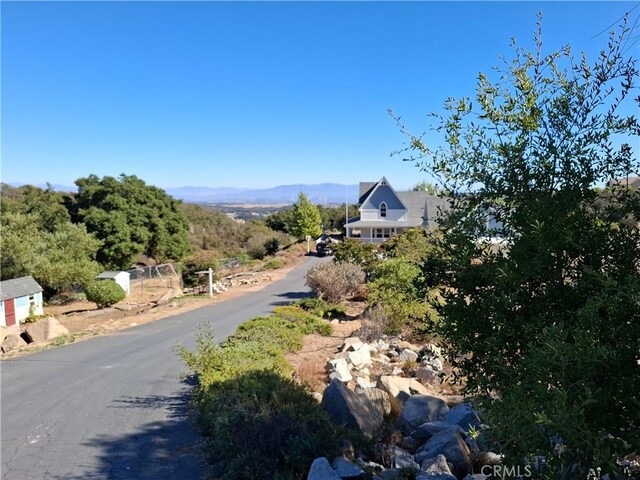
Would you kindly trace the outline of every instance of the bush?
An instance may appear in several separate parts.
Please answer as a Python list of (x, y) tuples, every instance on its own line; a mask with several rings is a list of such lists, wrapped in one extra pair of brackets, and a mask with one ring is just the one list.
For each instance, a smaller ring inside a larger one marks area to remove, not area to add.
[(125, 299), (126, 294), (122, 287), (113, 281), (107, 280), (103, 280), (94, 282), (86, 287), (85, 291), (87, 300), (96, 304), (100, 308), (108, 307), (117, 303)]
[(343, 306), (338, 304), (329, 303), (319, 298), (312, 297), (310, 298), (304, 298), (293, 303), (295, 305), (319, 317), (325, 318), (329, 318), (343, 316), (345, 315), (345, 310)]
[(364, 269), (368, 273), (378, 260), (378, 250), (375, 244), (364, 243), (356, 239), (350, 238), (345, 238), (339, 243), (331, 247), (334, 255), (334, 261), (338, 263), (350, 263), (358, 265)]
[(280, 242), (278, 238), (274, 237), (273, 238), (266, 240), (264, 244), (264, 248), (267, 255), (275, 255), (279, 250), (280, 246)]
[(216, 478), (235, 480), (261, 478), (291, 480), (304, 478), (313, 459), (322, 455), (332, 457), (338, 455), (338, 442), (342, 439), (350, 439), (357, 445), (367, 444), (362, 437), (332, 424), (327, 415), (305, 389), (290, 379), (291, 369), (285, 358), (285, 353), (299, 349), (306, 333), (331, 333), (331, 325), (296, 306), (277, 307), (274, 315), (267, 317), (257, 317), (241, 325), (235, 333), (219, 346), (209, 327), (200, 328), (196, 334), (197, 345), (195, 353), (180, 346), (175, 348), (198, 379), (195, 400), (199, 408), (198, 422), (206, 441), (205, 449)]
[(199, 275), (195, 272), (204, 271), (212, 267), (214, 275), (213, 281), (217, 281), (217, 277), (216, 273), (220, 267), (220, 260), (215, 253), (203, 251), (185, 260), (182, 264), (181, 272), (182, 276), (183, 284), (186, 287), (192, 287), (203, 284), (208, 283), (208, 277), (205, 275)]
[(325, 336), (330, 336), (332, 333), (332, 328), (330, 324), (318, 317), (308, 312), (297, 306), (291, 305), (279, 306), (274, 309), (274, 314), (279, 317), (295, 324), (298, 329), (305, 335), (315, 333)]
[(366, 277), (363, 269), (358, 265), (352, 263), (342, 262), (327, 262), (313, 267), (308, 270), (306, 277), (306, 283), (317, 296), (329, 302), (335, 303), (339, 301), (348, 294), (355, 292), (358, 287), (364, 283)]
[(431, 295), (425, 295), (422, 286), (421, 269), (414, 263), (400, 259), (387, 259), (377, 264), (372, 274), (373, 280), (368, 284), (369, 290), (368, 301), (369, 305), (378, 307), (387, 318), (385, 333), (390, 334), (399, 333), (408, 328), (414, 331), (416, 326), (423, 330), (432, 324), (436, 318), (435, 311), (427, 301)]
[(271, 270), (278, 269), (284, 267), (284, 262), (282, 259), (278, 258), (273, 258), (264, 263), (263, 267), (262, 265), (262, 270)]

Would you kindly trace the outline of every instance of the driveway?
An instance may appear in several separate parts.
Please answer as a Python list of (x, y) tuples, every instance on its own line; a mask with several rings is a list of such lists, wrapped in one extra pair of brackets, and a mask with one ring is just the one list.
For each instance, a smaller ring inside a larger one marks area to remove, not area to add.
[(172, 349), (178, 341), (191, 349), (194, 345), (194, 328), (209, 322), (219, 340), (225, 339), (243, 322), (254, 316), (269, 314), (274, 307), (308, 295), (303, 276), (309, 267), (325, 260), (311, 257), (283, 279), (253, 293), (106, 336), (97, 337), (66, 346), (5, 361), (0, 365), (1, 391), (1, 446), (2, 478), (7, 480), (50, 479), (201, 479), (204, 473), (199, 447), (199, 436), (188, 415), (190, 386), (180, 382), (179, 375), (186, 369)]

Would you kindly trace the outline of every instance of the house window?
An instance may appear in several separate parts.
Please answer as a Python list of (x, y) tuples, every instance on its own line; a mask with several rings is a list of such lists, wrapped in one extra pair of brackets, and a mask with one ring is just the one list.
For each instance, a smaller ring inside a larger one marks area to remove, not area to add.
[(379, 210), (379, 216), (382, 218), (386, 217), (387, 213), (387, 207), (386, 203), (382, 202), (380, 205)]
[(384, 228), (376, 228), (375, 231), (375, 238), (390, 238), (390, 236), (394, 233), (394, 229)]
[(29, 295), (28, 300), (29, 300), (29, 304), (31, 305), (35, 305), (35, 295)]

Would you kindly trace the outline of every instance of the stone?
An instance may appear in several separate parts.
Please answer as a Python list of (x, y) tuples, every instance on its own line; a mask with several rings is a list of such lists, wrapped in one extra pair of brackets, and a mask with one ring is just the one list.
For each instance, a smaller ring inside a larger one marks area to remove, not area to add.
[(403, 374), (404, 372), (401, 368), (397, 367), (394, 367), (392, 371), (392, 375), (395, 376), (399, 376)]
[(321, 457), (315, 459), (312, 464), (307, 477), (307, 480), (341, 480), (341, 478), (333, 469), (331, 465), (326, 457)]
[(322, 394), (317, 392), (312, 392), (311, 395), (314, 399), (315, 400), (319, 403), (321, 403), (322, 399)]
[(7, 330), (7, 328), (3, 326), (0, 326), (0, 344), (3, 342), (8, 335)]
[(447, 417), (447, 423), (460, 426), (466, 433), (472, 428), (477, 429), (480, 425), (480, 419), (469, 403), (463, 403), (449, 410)]
[(362, 344), (359, 349), (354, 351), (350, 353), (348, 358), (353, 365), (357, 367), (360, 366), (371, 365), (371, 358), (369, 349), (368, 345)]
[(440, 375), (430, 367), (428, 366), (416, 369), (415, 373), (416, 377), (423, 385), (430, 386), (438, 386), (442, 383), (442, 379)]
[(416, 452), (416, 450), (425, 442), (420, 442), (414, 438), (410, 436), (404, 436), (401, 443), (400, 444), (401, 448), (402, 448), (412, 454)]
[(331, 380), (336, 379), (342, 382), (346, 383), (352, 380), (352, 376), (350, 372), (349, 367), (346, 360), (341, 358), (329, 361), (329, 368), (333, 371), (329, 376)]
[(399, 469), (388, 469), (383, 471), (378, 475), (383, 479), (381, 480), (398, 480), (401, 478)]
[(370, 372), (369, 368), (366, 367), (364, 368), (359, 369), (359, 372), (364, 376), (370, 376)]
[(406, 349), (402, 351), (398, 357), (399, 360), (403, 362), (416, 362), (418, 358), (418, 354), (411, 350), (407, 349)]
[(439, 398), (427, 395), (413, 395), (405, 401), (402, 412), (397, 422), (398, 427), (403, 433), (408, 434), (424, 423), (441, 420), (445, 419), (449, 410), (444, 401)]
[(363, 476), (364, 472), (361, 468), (349, 460), (343, 457), (336, 457), (332, 463), (332, 466), (335, 472), (343, 479), (358, 479)]
[(421, 425), (411, 432), (410, 436), (414, 438), (418, 441), (423, 443), (427, 441), (434, 435), (444, 430), (451, 429), (458, 432), (464, 437), (465, 433), (459, 426), (450, 424), (445, 421), (437, 421), (433, 422), (428, 422)]
[(3, 341), (1, 346), (2, 351), (6, 353), (22, 347), (27, 346), (27, 342), (19, 335), (8, 335)]
[(395, 376), (383, 375), (378, 379), (378, 387), (385, 391), (402, 402), (406, 401), (411, 395), (416, 394), (425, 395), (429, 393), (427, 389), (414, 378), (407, 378)]
[(361, 388), (364, 390), (376, 387), (376, 383), (374, 383), (370, 382), (369, 377), (360, 377), (360, 376), (356, 378), (356, 384)]
[(383, 416), (389, 415), (391, 412), (391, 404), (390, 400), (389, 395), (386, 391), (373, 387), (375, 388), (369, 388), (363, 391), (362, 394), (367, 397)]
[(366, 396), (360, 395), (351, 390), (340, 381), (334, 378), (325, 390), (321, 405), (335, 423), (359, 431), (368, 437), (372, 437), (382, 424), (383, 416), (379, 410), (372, 403)]
[(402, 340), (398, 342), (397, 343), (396, 345), (399, 349), (404, 350), (409, 350), (416, 353), (416, 354), (420, 352), (421, 348), (409, 342)]
[(399, 468), (397, 469), (408, 468), (412, 468), (419, 469), (419, 464), (414, 460), (414, 456), (408, 452), (397, 446), (392, 446), (390, 452), (393, 457), (393, 468)]
[(422, 461), (421, 468), (425, 473), (434, 474), (446, 474), (451, 475), (451, 472), (447, 463), (447, 460), (444, 455), (440, 454), (434, 457), (428, 458)]
[(387, 364), (391, 362), (391, 359), (386, 355), (381, 354), (371, 359), (379, 363)]
[(355, 351), (359, 349), (363, 344), (363, 342), (357, 337), (348, 337), (350, 338), (346, 338), (342, 346), (341, 351)]
[(471, 453), (462, 436), (454, 429), (447, 429), (439, 432), (432, 436), (418, 451), (415, 456), (416, 461), (421, 463), (426, 459), (434, 457), (438, 455), (443, 455), (452, 466), (452, 473), (457, 477), (462, 478), (466, 475), (471, 472)]
[(47, 317), (36, 322), (28, 324), (25, 328), (25, 334), (30, 342), (44, 342), (69, 333), (68, 329), (59, 323), (57, 319), (53, 317)]

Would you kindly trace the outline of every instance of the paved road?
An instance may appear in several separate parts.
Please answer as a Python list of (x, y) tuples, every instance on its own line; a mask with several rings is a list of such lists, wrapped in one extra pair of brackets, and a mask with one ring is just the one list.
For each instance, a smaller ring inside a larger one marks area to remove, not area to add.
[(101, 337), (3, 362), (0, 366), (1, 384), (1, 450), (2, 478), (6, 480), (51, 479), (173, 479), (188, 480), (201, 478), (203, 471), (199, 461), (198, 434), (187, 415), (189, 387), (178, 380), (179, 374), (186, 369), (171, 348), (179, 341), (191, 348), (194, 344), (194, 326), (210, 321), (219, 340), (226, 338), (243, 322), (254, 316), (269, 313), (276, 304), (285, 303), (305, 295), (304, 275), (308, 267), (323, 260), (310, 257), (285, 278), (257, 292), (182, 314)]

